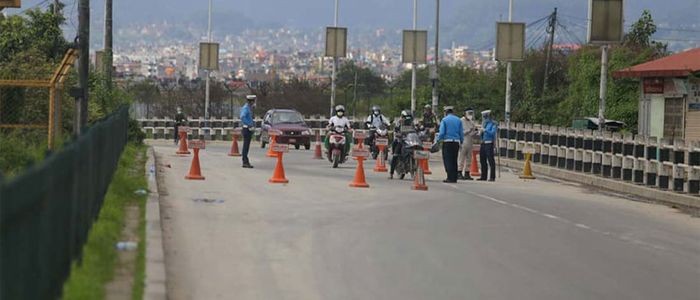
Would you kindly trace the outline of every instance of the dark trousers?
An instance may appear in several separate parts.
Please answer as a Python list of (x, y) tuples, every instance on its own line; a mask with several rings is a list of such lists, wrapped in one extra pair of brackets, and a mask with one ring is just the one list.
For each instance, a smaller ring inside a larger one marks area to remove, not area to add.
[(488, 178), (495, 181), (495, 166), (494, 147), (494, 143), (482, 143), (481, 146), (479, 156), (480, 154), (481, 175), (481, 179), (485, 180)]
[(447, 181), (457, 181), (458, 175), (458, 157), (460, 146), (460, 142), (443, 142), (442, 149), (443, 161), (445, 170), (447, 174)]
[(393, 175), (396, 168), (398, 164), (402, 150), (403, 146), (402, 142), (399, 141), (395, 139), (392, 143), (391, 146), (392, 156), (390, 164), (390, 174)]
[(174, 127), (174, 141), (177, 143), (179, 139), (179, 125), (176, 124)]
[(243, 128), (242, 131), (243, 141), (242, 158), (243, 164), (249, 164), (250, 162), (248, 156), (253, 133), (249, 128)]

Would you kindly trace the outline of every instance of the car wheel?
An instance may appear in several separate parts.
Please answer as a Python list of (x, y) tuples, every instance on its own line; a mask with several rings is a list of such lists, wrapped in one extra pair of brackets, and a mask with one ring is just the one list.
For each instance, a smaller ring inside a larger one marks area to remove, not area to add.
[(306, 150), (310, 150), (311, 146), (310, 144), (305, 144), (304, 146)]
[(265, 141), (261, 141), (261, 148), (263, 148), (263, 150), (266, 146), (266, 142)]
[(294, 146), (296, 150), (299, 150), (301, 145), (297, 144), (294, 145)]

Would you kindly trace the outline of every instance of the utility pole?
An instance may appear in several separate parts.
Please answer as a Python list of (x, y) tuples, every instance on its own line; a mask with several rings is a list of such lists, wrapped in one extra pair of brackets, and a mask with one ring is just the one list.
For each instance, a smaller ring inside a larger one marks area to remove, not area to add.
[[(507, 129), (510, 129), (511, 107), (511, 89), (512, 81), (511, 83), (512, 69), (512, 64), (509, 60), (507, 63), (506, 86), (505, 120)], [(513, 0), (509, 0), (509, 11), (508, 22), (512, 22)]]
[(432, 92), (432, 110), (434, 113), (438, 111), (437, 109), (438, 105), (438, 100), (439, 70), (439, 34), (440, 4), (440, 0), (436, 0), (436, 14), (435, 37), (435, 51), (434, 60), (435, 70), (434, 77), (432, 80), (433, 85)]
[(605, 130), (605, 114), (607, 85), (608, 63), (608, 55), (609, 45), (602, 45), (601, 66), (600, 91), (599, 98), (600, 96), (598, 117), (599, 119), (599, 125), (598, 125), (601, 135)]
[(108, 89), (111, 90), (112, 86), (112, 77), (113, 55), (113, 21), (112, 16), (113, 0), (105, 0), (105, 7), (104, 40), (104, 50), (103, 65), (106, 84)]
[(79, 0), (78, 10), (79, 16), (78, 42), (79, 44), (79, 69), (78, 67), (80, 92), (79, 103), (76, 108), (78, 113), (79, 118), (78, 135), (87, 124), (88, 114), (88, 98), (89, 92), (88, 88), (89, 66), (89, 51), (90, 43), (89, 39), (90, 33), (90, 0)]
[[(412, 114), (415, 114), (416, 110), (416, 64), (415, 58), (412, 63), (412, 67), (411, 88), (411, 110)], [(417, 0), (413, 0), (413, 30), (417, 30)]]
[(550, 16), (549, 25), (547, 29), (547, 33), (549, 33), (548, 50), (547, 50), (545, 66), (544, 79), (542, 93), (542, 97), (544, 97), (548, 84), (549, 71), (550, 61), (553, 49), (554, 38), (557, 21), (557, 8), (555, 8), (553, 14)]
[(53, 3), (53, 11), (54, 15), (58, 15), (60, 10), (59, 9), (59, 0), (54, 0)]
[[(330, 115), (332, 118), (334, 111), (335, 107), (336, 93), (336, 74), (338, 66), (338, 59), (337, 55), (334, 55), (333, 60), (331, 80), (331, 98)], [(338, 27), (339, 4), (339, 0), (335, 0), (334, 15), (334, 27)]]
[[(210, 95), (210, 70), (206, 70), (205, 89), (205, 123), (208, 127), (208, 121), (210, 117), (209, 113)], [(212, 41), (212, 31), (211, 27), (212, 21), (212, 0), (209, 0), (208, 5), (208, 21), (207, 40), (210, 44)]]
[(355, 117), (357, 116), (356, 112), (357, 96), (357, 84), (358, 78), (357, 69), (355, 69), (354, 79), (353, 90), (353, 116)]

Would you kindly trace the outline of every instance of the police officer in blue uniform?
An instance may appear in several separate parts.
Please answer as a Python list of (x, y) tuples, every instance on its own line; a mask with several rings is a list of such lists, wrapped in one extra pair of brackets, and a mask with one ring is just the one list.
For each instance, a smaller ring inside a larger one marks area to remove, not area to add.
[(444, 167), (448, 178), (442, 181), (446, 183), (456, 183), (458, 178), (458, 157), (460, 146), (463, 141), (463, 126), (460, 118), (454, 115), (454, 108), (451, 106), (445, 106), (444, 109), (445, 117), (441, 120), (438, 134), (435, 140), (435, 143), (442, 141), (442, 152)]
[(495, 149), (494, 145), (496, 138), (496, 134), (498, 130), (498, 125), (491, 117), (491, 110), (487, 110), (482, 112), (482, 122), (481, 141), (480, 153), (481, 175), (480, 179), (478, 181), (489, 181), (495, 181), (496, 172), (495, 171), (495, 159), (494, 155)]
[(256, 97), (255, 95), (249, 95), (246, 97), (247, 103), (243, 107), (240, 113), (240, 117), (242, 125), (243, 145), (242, 154), (243, 168), (254, 168), (250, 163), (248, 155), (255, 125), (253, 117), (253, 109), (255, 105)]

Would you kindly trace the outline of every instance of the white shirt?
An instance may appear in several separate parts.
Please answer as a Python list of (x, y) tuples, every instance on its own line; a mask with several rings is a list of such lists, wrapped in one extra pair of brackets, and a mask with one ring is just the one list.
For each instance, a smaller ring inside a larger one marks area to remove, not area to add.
[(367, 117), (366, 123), (368, 123), (372, 126), (378, 128), (380, 128), (383, 124), (387, 129), (390, 125), (389, 120), (383, 115), (381, 114), (377, 116), (373, 114)]
[(334, 116), (329, 119), (329, 126), (333, 128), (338, 127), (350, 128), (351, 126), (351, 122), (347, 118), (343, 116), (343, 117)]

